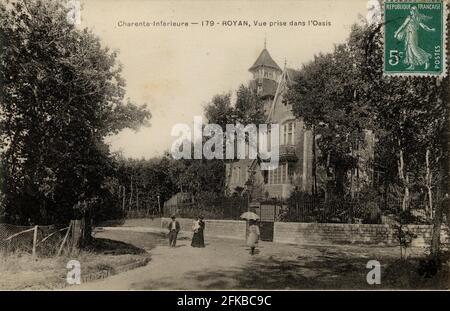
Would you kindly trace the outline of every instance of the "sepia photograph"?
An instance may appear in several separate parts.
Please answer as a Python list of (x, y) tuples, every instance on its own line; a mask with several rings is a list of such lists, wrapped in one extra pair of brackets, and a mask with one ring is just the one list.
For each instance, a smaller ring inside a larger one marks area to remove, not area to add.
[[(276, 306), (270, 291), (329, 290), (450, 290), (449, 141), (448, 13), (450, 6), (448, 0), (287, 0), (275, 1), (231, 0), (0, 0), (0, 291), (179, 291), (171, 303), (176, 306)], [(245, 291), (218, 299), (191, 295), (189, 291), (235, 291)]]

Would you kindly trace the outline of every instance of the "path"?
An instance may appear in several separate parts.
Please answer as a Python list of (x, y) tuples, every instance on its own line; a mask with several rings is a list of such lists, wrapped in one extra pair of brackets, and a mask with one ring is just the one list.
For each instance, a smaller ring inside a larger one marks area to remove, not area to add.
[(260, 253), (251, 257), (244, 241), (228, 239), (209, 238), (205, 249), (192, 248), (188, 237), (179, 239), (176, 249), (168, 248), (166, 239), (158, 233), (140, 233), (124, 231), (106, 231), (99, 236), (126, 241), (146, 249), (151, 255), (152, 259), (148, 265), (101, 280), (72, 287), (68, 289), (84, 290), (88, 289), (111, 290), (176, 289), (242, 289), (249, 288), (272, 289), (369, 288), (366, 282), (367, 269), (365, 264), (372, 259), (379, 260), (383, 264), (398, 258), (398, 249), (390, 247), (363, 246), (300, 246), (261, 242), (259, 247)]

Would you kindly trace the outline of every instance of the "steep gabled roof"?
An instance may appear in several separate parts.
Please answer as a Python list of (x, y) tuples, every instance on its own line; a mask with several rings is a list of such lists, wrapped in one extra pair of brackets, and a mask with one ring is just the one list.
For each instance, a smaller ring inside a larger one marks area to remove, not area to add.
[(285, 67), (283, 72), (277, 85), (276, 91), (270, 108), (269, 111), (266, 122), (268, 123), (271, 121), (275, 108), (276, 105), (281, 103), (283, 97), (288, 88), (288, 86), (294, 83), (294, 79), (300, 74), (300, 71), (291, 68), (287, 68)]
[(267, 67), (273, 68), (277, 70), (282, 71), (280, 67), (277, 64), (272, 58), (266, 48), (264, 48), (255, 62), (249, 69), (249, 71), (252, 71), (262, 66)]

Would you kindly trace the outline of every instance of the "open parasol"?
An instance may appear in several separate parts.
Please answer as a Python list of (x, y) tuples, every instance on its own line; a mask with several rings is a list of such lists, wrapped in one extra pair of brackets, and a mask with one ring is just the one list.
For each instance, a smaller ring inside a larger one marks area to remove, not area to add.
[(258, 220), (260, 217), (256, 214), (252, 212), (247, 212), (243, 213), (240, 217), (240, 218), (248, 220)]

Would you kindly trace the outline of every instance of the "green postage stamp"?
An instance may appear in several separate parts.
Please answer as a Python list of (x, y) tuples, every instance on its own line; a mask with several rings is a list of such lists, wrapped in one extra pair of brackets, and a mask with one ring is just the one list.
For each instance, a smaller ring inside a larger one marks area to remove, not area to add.
[(446, 72), (446, 8), (447, 0), (431, 1), (421, 0), (423, 1), (384, 1), (384, 73), (388, 75), (444, 76)]

